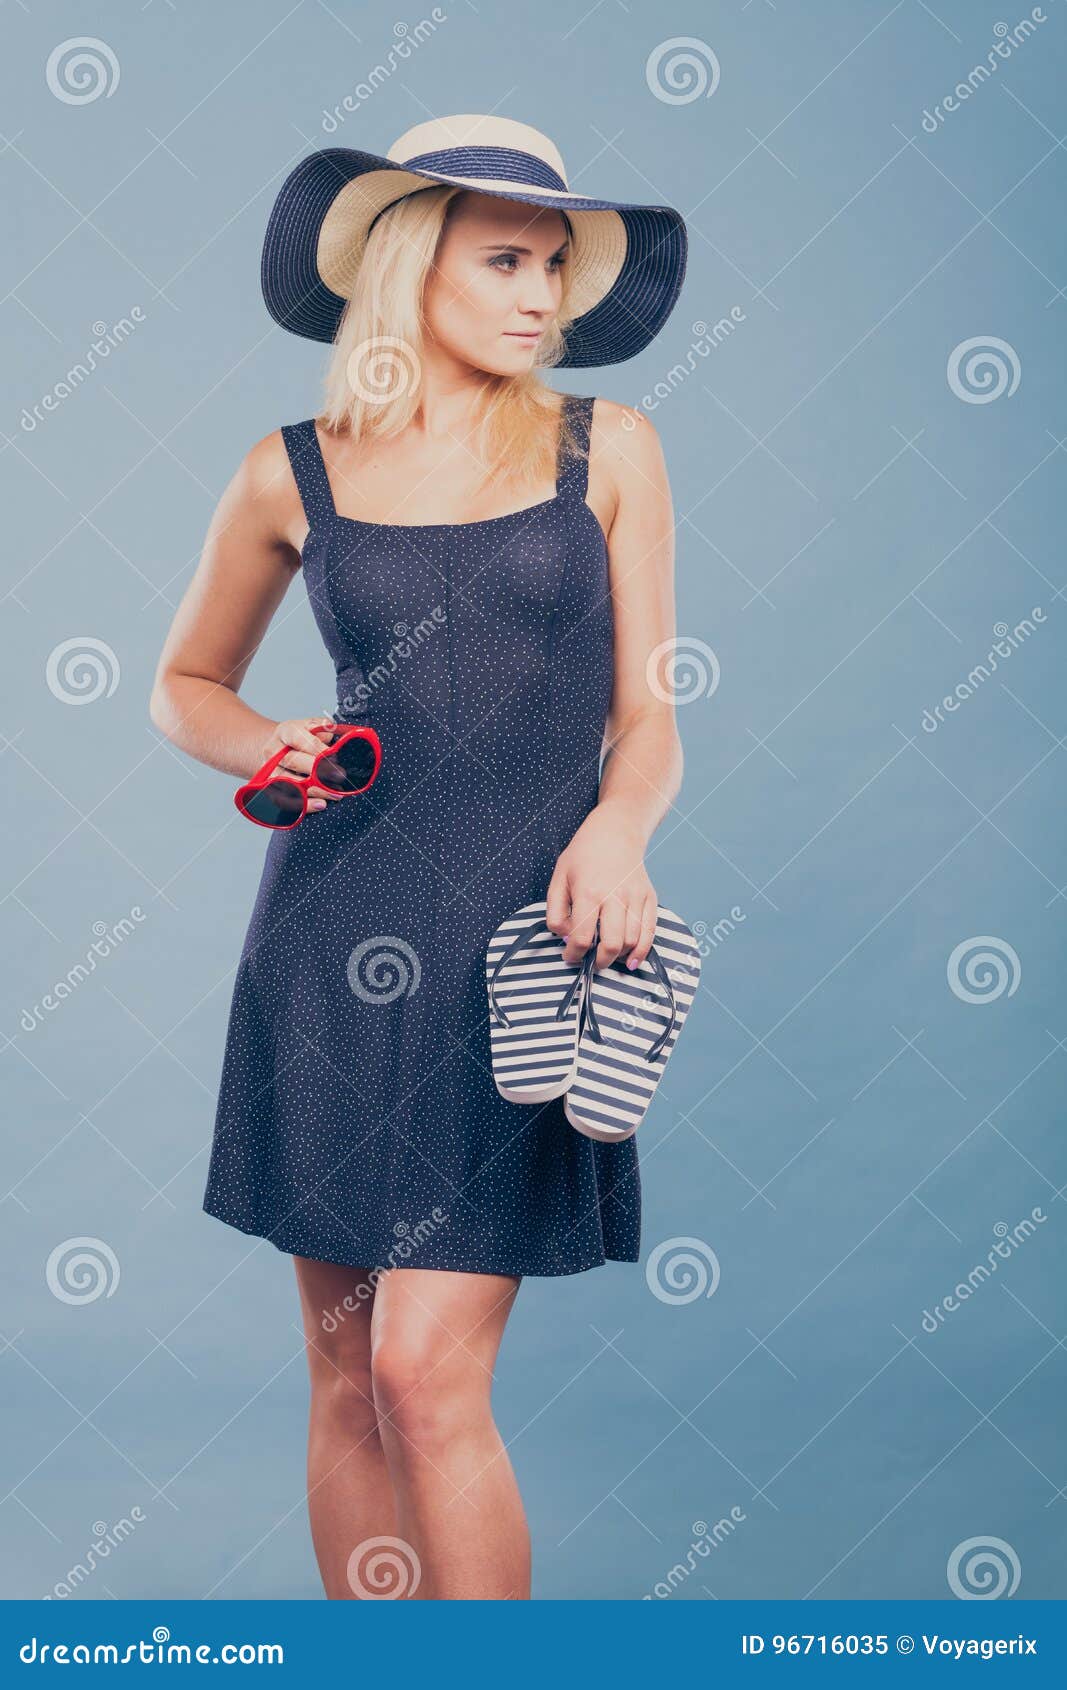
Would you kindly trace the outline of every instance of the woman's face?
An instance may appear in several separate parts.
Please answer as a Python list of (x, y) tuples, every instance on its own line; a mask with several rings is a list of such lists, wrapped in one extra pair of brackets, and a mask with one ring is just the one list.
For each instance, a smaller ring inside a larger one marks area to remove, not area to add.
[(424, 309), (428, 334), (447, 351), (471, 366), (500, 375), (519, 375), (533, 366), (540, 337), (557, 315), (563, 289), (563, 269), (569, 250), (566, 226), (560, 213), (519, 202), (467, 191), (453, 202), (433, 269), (427, 281)]

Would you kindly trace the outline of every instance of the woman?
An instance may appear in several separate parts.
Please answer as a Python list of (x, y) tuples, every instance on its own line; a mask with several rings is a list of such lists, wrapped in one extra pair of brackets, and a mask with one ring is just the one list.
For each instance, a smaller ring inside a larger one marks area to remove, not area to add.
[[(225, 492), (160, 660), (151, 708), (156, 727), (193, 757), (244, 780), (283, 748), (282, 768), (304, 776), (336, 724), (372, 725), (383, 747), (379, 778), (358, 797), (312, 786), (304, 821), (269, 838), (261, 884), (235, 979), (205, 1210), (295, 1256), (312, 1386), (307, 1493), (315, 1548), (327, 1597), (528, 1598), (529, 1538), (512, 1469), (491, 1415), (490, 1388), (499, 1343), (523, 1275), (563, 1275), (639, 1256), (639, 1179), (634, 1142), (596, 1143), (570, 1127), (560, 1105), (509, 1102), (493, 1085), (486, 1012), (485, 951), (500, 921), (547, 893), (547, 921), (574, 964), (595, 944), (596, 967), (647, 956), (658, 906), (643, 851), (680, 785), (680, 752), (670, 703), (648, 683), (652, 651), (673, 634), (672, 509), (660, 446), (652, 426), (615, 403), (552, 393), (537, 377), (538, 366), (605, 364), (639, 352), (670, 314), (685, 270), (685, 225), (669, 207), (627, 207), (570, 193), (557, 149), (541, 133), (508, 119), (461, 117), (419, 125), (383, 156), (331, 148), (302, 162), (283, 186), (269, 223), (261, 271), (269, 310), (291, 331), (334, 343), (322, 416), (276, 430), (253, 446)], [(335, 716), (266, 717), (238, 697), (243, 677), (299, 568), (338, 680)]]

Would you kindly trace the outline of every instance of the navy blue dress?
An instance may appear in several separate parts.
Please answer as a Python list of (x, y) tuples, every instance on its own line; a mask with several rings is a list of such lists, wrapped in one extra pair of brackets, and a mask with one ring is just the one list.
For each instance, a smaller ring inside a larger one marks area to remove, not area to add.
[[(561, 1101), (523, 1105), (500, 1097), (493, 1082), (484, 969), (487, 944), (502, 919), (544, 896), (557, 858), (597, 799), (602, 738), (613, 681), (613, 616), (604, 532), (585, 498), (593, 398), (566, 396), (581, 455), (559, 453), (555, 495), (524, 510), (465, 524), (384, 525), (338, 515), (312, 419), (282, 429), (310, 529), (301, 557), (307, 592), (337, 677), (337, 721), (370, 723), (382, 740), (382, 771), (366, 794), (330, 802), (291, 831), (273, 832), (235, 978), (204, 1206), (208, 1213), (289, 1253), (366, 1269), (400, 1266), (521, 1275), (565, 1275), (639, 1254), (640, 1188), (635, 1140), (606, 1145), (580, 1136), (566, 1120)], [(246, 828), (248, 847), (265, 836)]]

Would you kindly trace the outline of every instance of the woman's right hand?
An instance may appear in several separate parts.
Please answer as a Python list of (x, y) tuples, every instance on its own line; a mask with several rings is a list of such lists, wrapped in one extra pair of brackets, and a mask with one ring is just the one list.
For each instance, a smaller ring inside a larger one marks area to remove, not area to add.
[[(281, 720), (277, 723), (262, 750), (256, 769), (268, 760), (283, 746), (290, 748), (276, 767), (299, 776), (306, 776), (309, 772), (314, 758), (330, 741), (339, 726), (329, 714)], [(339, 798), (344, 795), (312, 784), (308, 789), (308, 810), (323, 810), (327, 800)], [(328, 727), (333, 731), (329, 734), (312, 732), (315, 727)]]

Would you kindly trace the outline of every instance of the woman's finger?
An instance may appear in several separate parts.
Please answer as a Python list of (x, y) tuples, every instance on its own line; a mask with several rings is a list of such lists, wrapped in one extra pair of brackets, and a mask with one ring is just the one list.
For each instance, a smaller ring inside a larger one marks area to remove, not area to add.
[(308, 757), (308, 767), (310, 767), (310, 759), (319, 753), (329, 742), (330, 736), (326, 734), (317, 734), (311, 731), (314, 725), (327, 726), (336, 729), (337, 725), (328, 718), (312, 717), (303, 720), (298, 719), (280, 725), (284, 729), (286, 742), (295, 750)]
[(594, 940), (599, 912), (599, 900), (577, 887), (571, 887), (572, 906), (566, 941), (562, 957), (565, 962), (572, 965), (581, 960)]
[(645, 898), (641, 914), (640, 935), (627, 960), (627, 966), (632, 969), (639, 967), (646, 959), (654, 939), (658, 913), (658, 900), (654, 891), (650, 891)]
[(568, 875), (562, 860), (558, 860), (549, 884), (546, 897), (546, 925), (550, 931), (563, 936), (567, 931), (570, 913), (570, 901)]
[(610, 965), (622, 951), (625, 938), (625, 907), (618, 898), (612, 897), (601, 906), (599, 914), (599, 941), (595, 965), (598, 970)]
[(624, 939), (622, 950), (627, 956), (631, 953), (634, 946), (640, 941), (644, 907), (644, 898), (628, 903), (625, 914)]

